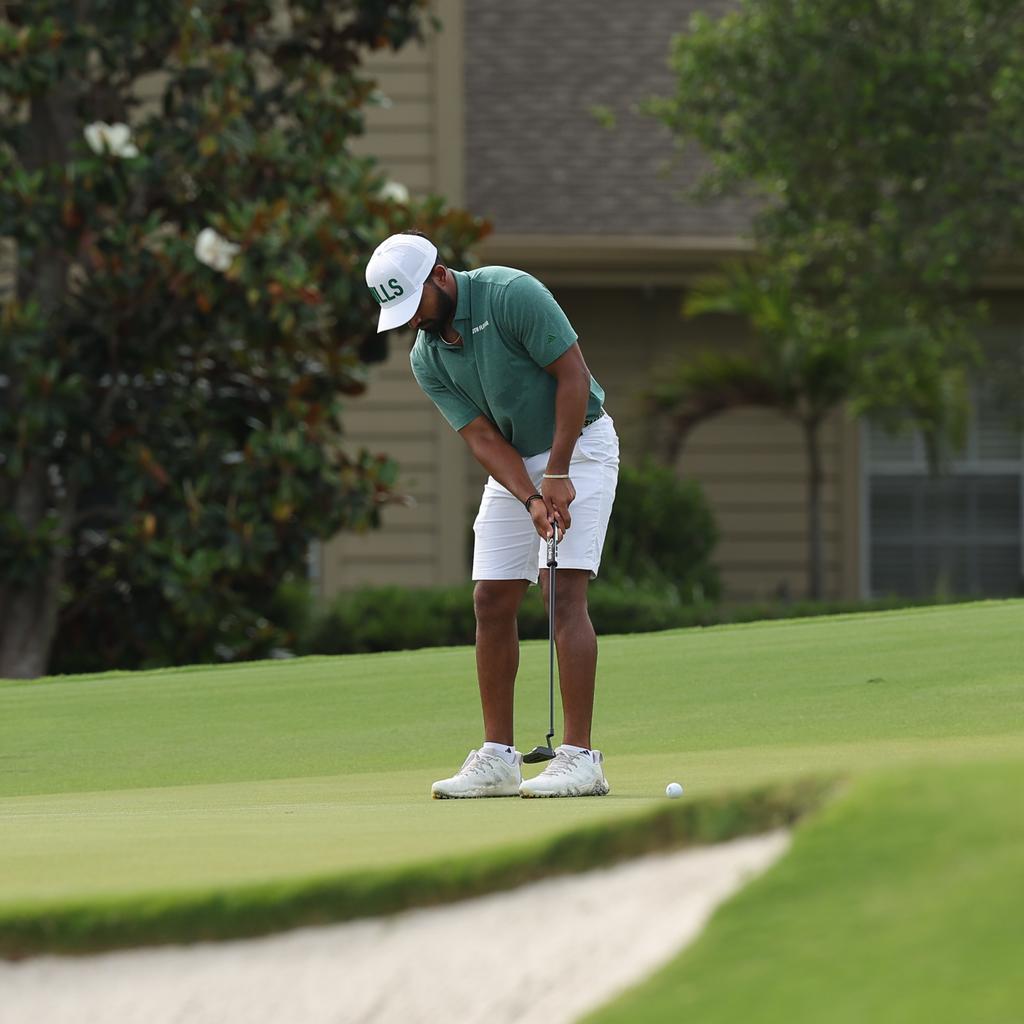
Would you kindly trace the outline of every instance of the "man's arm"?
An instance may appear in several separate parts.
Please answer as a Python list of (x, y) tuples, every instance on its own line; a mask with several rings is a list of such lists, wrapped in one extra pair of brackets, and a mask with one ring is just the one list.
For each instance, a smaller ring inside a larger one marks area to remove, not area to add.
[[(502, 435), (486, 416), (477, 417), (459, 431), (477, 462), (496, 480), (523, 503), (536, 492), (524, 465), (523, 459), (517, 451)], [(551, 531), (546, 500), (532, 502), (529, 510), (539, 534), (546, 539)]]
[[(504, 290), (502, 316), (504, 329), (520, 343), (531, 358), (556, 380), (554, 436), (546, 473), (556, 476), (566, 476), (575, 445), (582, 429), (590, 394), (590, 373), (585, 363), (572, 326), (548, 289), (539, 280), (523, 273)], [(549, 518), (568, 530), (571, 524), (570, 506), (576, 492), (569, 479), (543, 481), (541, 487)]]
[(523, 503), (536, 492), (518, 452), (502, 435), (486, 416), (477, 417), (459, 431), (474, 457), (493, 477)]
[(578, 344), (574, 343), (565, 353), (544, 368), (557, 382), (554, 438), (546, 472), (552, 474), (567, 474), (573, 450), (583, 427), (589, 400), (591, 376)]
[[(555, 429), (551, 452), (545, 472), (552, 475), (567, 475), (572, 454), (582, 429), (589, 400), (591, 377), (578, 344), (574, 343), (564, 354), (546, 366), (545, 370), (557, 380), (555, 415)], [(570, 479), (544, 479), (540, 488), (552, 517), (566, 530), (571, 526), (570, 504), (575, 499), (575, 490)]]

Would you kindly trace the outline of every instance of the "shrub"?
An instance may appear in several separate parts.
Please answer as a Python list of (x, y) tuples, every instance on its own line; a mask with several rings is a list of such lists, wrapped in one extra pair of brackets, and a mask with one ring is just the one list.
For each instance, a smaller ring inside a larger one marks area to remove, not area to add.
[(671, 470), (648, 460), (639, 467), (621, 467), (614, 508), (603, 553), (601, 575), (607, 582), (674, 591), (680, 603), (689, 603), (718, 598), (720, 591), (718, 574), (710, 559), (718, 537), (710, 507), (699, 485), (695, 481), (680, 480)]
[[(340, 595), (311, 620), (296, 646), (297, 654), (340, 654), (472, 644), (476, 638), (471, 583), (455, 587), (415, 590), (392, 588), (369, 588)], [(590, 615), (598, 635), (650, 632), (675, 628), (698, 627), (772, 619), (805, 617), (951, 603), (956, 600), (882, 598), (870, 601), (775, 603), (727, 607), (709, 602), (682, 604), (673, 589), (617, 584), (599, 580), (590, 588)], [(548, 624), (539, 587), (530, 587), (519, 614), (519, 635), (522, 640), (548, 638)]]
[(331, 654), (369, 652), (436, 646), (472, 644), (476, 636), (471, 584), (457, 587), (411, 590), (397, 587), (365, 588), (337, 596), (315, 619), (299, 643), (299, 654)]

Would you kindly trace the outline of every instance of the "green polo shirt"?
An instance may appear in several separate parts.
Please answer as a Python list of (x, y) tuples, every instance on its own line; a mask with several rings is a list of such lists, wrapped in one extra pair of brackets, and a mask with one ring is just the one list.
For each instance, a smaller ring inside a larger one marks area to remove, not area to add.
[[(544, 285), (524, 272), (494, 265), (466, 272), (452, 271), (459, 291), (453, 325), (463, 339), (462, 346), (449, 346), (436, 335), (419, 330), (409, 358), (418, 383), (457, 432), (481, 415), (486, 416), (506, 439), (525, 458), (547, 451), (553, 445), (557, 380), (544, 369), (576, 343), (577, 335), (562, 310)], [(592, 377), (586, 418), (595, 417), (601, 410), (605, 392)]]

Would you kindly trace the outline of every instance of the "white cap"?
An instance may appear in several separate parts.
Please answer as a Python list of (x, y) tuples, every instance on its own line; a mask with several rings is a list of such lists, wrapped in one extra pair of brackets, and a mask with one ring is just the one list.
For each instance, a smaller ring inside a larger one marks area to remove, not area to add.
[(415, 235), (397, 234), (389, 237), (376, 248), (367, 265), (366, 282), (381, 308), (377, 331), (380, 332), (404, 325), (414, 316), (418, 307), (425, 281), (437, 263), (437, 249), (428, 239)]

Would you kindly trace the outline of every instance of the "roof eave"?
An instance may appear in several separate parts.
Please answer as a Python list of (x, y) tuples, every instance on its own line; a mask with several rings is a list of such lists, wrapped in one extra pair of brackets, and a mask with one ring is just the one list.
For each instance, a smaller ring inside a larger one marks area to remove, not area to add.
[(479, 263), (505, 265), (524, 269), (553, 284), (620, 286), (653, 285), (686, 285), (696, 277), (713, 269), (724, 260), (753, 252), (753, 242), (748, 239), (723, 237), (590, 235), (520, 235), (504, 233), (490, 236), (473, 250)]
[[(723, 261), (753, 253), (753, 239), (736, 236), (682, 236), (555, 235), (498, 233), (487, 238), (474, 249), (478, 264), (505, 265), (526, 270), (551, 284), (581, 286), (687, 286), (700, 276), (716, 269)], [(994, 263), (981, 279), (980, 290), (1007, 291), (1024, 290), (1024, 263), (1018, 258), (1005, 258)]]

